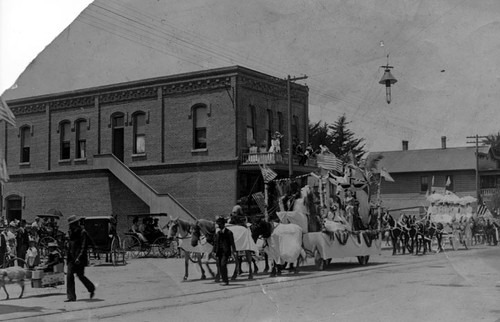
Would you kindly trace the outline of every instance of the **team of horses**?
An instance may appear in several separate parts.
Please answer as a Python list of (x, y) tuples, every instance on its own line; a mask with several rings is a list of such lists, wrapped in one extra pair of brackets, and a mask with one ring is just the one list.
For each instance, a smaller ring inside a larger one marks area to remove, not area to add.
[(425, 255), (428, 251), (432, 251), (432, 244), (435, 239), (437, 246), (435, 251), (439, 252), (444, 250), (443, 246), (444, 242), (448, 242), (455, 251), (461, 245), (466, 249), (472, 245), (484, 242), (484, 223), (482, 220), (468, 219), (468, 222), (464, 221), (455, 222), (448, 224), (438, 223), (432, 222), (426, 218), (418, 219), (414, 216), (403, 215), (399, 220), (395, 220), (393, 216), (388, 213), (382, 214), (382, 228), (390, 242), (393, 248), (393, 255), (400, 253), (405, 254), (406, 252), (417, 255), (421, 252)]

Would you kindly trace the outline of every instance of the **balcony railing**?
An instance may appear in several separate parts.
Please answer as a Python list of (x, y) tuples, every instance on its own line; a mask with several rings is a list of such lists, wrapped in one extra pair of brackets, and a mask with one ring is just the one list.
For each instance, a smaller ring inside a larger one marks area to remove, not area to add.
[(480, 189), (480, 191), (481, 195), (486, 196), (491, 196), (500, 193), (500, 188), (482, 188), (484, 189)]
[[(241, 153), (240, 159), (240, 163), (245, 165), (260, 164), (274, 164), (289, 165), (289, 157), (287, 153), (263, 152), (265, 153)], [(305, 162), (304, 166), (317, 167), (317, 163), (315, 158), (308, 158)], [(299, 156), (293, 154), (292, 161), (294, 165), (299, 165)]]

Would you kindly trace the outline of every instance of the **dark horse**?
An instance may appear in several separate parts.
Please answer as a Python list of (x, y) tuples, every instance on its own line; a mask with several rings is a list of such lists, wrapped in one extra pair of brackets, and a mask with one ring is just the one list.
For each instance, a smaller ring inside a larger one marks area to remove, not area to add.
[[(193, 229), (193, 232), (191, 238), (191, 244), (194, 248), (199, 244), (202, 238), (205, 238), (206, 242), (213, 245), (216, 229), (215, 222), (203, 219), (200, 219), (195, 222)], [(240, 250), (245, 252), (245, 254), (249, 269), (248, 279), (253, 279), (252, 264), (252, 250)], [(238, 268), (242, 266), (239, 264), (240, 259), (237, 253), (234, 255), (235, 265), (235, 269), (231, 279), (235, 280), (238, 274)], [(217, 267), (217, 274), (215, 278), (216, 282), (218, 282), (220, 278), (220, 274), (219, 267)], [(229, 225), (225, 227), (231, 231), (231, 227), (239, 227), (237, 226), (229, 226)]]
[[(267, 239), (272, 235), (274, 228), (273, 223), (262, 220), (260, 220), (253, 224), (251, 228), (252, 234), (252, 239), (256, 240), (261, 237), (265, 240), (265, 247), (270, 247), (267, 244)], [(270, 277), (275, 277), (277, 274), (278, 276), (282, 274), (282, 270), (286, 267), (286, 263), (280, 265), (273, 261), (272, 271), (271, 272)], [(301, 257), (299, 256), (297, 263), (294, 269), (294, 273), (297, 274), (298, 272), (298, 268), (300, 263)], [(266, 258), (266, 267), (267, 265), (267, 256)]]
[[(435, 237), (439, 233), (436, 225), (431, 223), (428, 219), (424, 222), (419, 222), (415, 224), (417, 231), (416, 236), (416, 243), (415, 254), (418, 254), (423, 247), (422, 253), (425, 255), (427, 250), (432, 251), (431, 246), (433, 237)], [(439, 248), (439, 241), (438, 243), (438, 250)]]
[(389, 213), (385, 213), (382, 218), (382, 221), (385, 223), (390, 234), (391, 242), (393, 249), (393, 254), (391, 255), (396, 255), (396, 252), (399, 251), (399, 242), (403, 242), (403, 255), (406, 251), (407, 241), (407, 233), (405, 229), (398, 223), (395, 220)]
[[(190, 249), (191, 233), (191, 226), (193, 225), (186, 221), (180, 219), (176, 219), (170, 222), (169, 227), (168, 238), (177, 238), (182, 243), (180, 247), (183, 249), (185, 261), (185, 274), (183, 280), (188, 280), (188, 267), (190, 259), (193, 263), (197, 263), (199, 266), (202, 274), (200, 279), (206, 279), (205, 270), (203, 269), (202, 260), (203, 254), (196, 252), (192, 252), (186, 249)], [(213, 278), (215, 275), (208, 264), (208, 262), (205, 262), (207, 269)]]

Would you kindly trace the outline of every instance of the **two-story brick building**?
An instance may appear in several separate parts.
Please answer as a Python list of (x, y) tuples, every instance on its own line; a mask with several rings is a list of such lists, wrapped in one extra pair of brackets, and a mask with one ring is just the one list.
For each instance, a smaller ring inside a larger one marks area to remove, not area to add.
[[(4, 124), (4, 151), (11, 180), (2, 189), (2, 213), (7, 219), (22, 218), (32, 221), (35, 217), (51, 208), (59, 209), (64, 215), (117, 215), (120, 228), (126, 230), (127, 214), (165, 212), (173, 217), (208, 218), (229, 213), (238, 198), (263, 190), (263, 185), (258, 164), (246, 162), (249, 143), (254, 140), (269, 147), (272, 133), (276, 131), (285, 134), (281, 142), (285, 155), (270, 165), (281, 176), (288, 176), (288, 158), (285, 153), (288, 142), (288, 118), (290, 117), (292, 138), (308, 142), (308, 87), (296, 84), (291, 85), (291, 115), (288, 111), (286, 81), (252, 70), (238, 66), (228, 67), (34, 97), (16, 99), (7, 102), (16, 116), (17, 128)], [(311, 168), (295, 165), (294, 170), (296, 175), (309, 172)]]
[[(396, 151), (371, 152), (370, 155), (379, 155), (383, 157), (378, 164), (378, 169), (385, 168), (391, 175), (396, 182), (388, 182), (382, 179), (380, 192), (384, 207), (391, 209), (416, 209), (430, 206), (425, 194), (431, 193), (432, 187), (437, 187), (451, 191), (461, 197), (468, 196), (476, 197), (479, 189), (479, 193), (486, 202), (495, 194), (499, 192), (500, 182), (500, 170), (499, 163), (491, 152), (489, 146), (478, 146), (478, 158), (476, 158), (476, 147), (446, 147), (446, 138), (442, 136), (442, 147), (437, 149), (430, 149), (408, 150), (408, 141), (403, 141), (402, 150)], [(476, 187), (476, 166), (478, 170), (478, 187)]]

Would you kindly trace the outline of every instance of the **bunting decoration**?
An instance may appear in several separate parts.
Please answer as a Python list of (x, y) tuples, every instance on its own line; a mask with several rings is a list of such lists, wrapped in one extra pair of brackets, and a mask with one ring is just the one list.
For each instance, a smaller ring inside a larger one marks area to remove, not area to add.
[(258, 192), (251, 195), (257, 204), (259, 208), (262, 213), (265, 213), (266, 208), (265, 203), (265, 197), (263, 193), (262, 192)]

